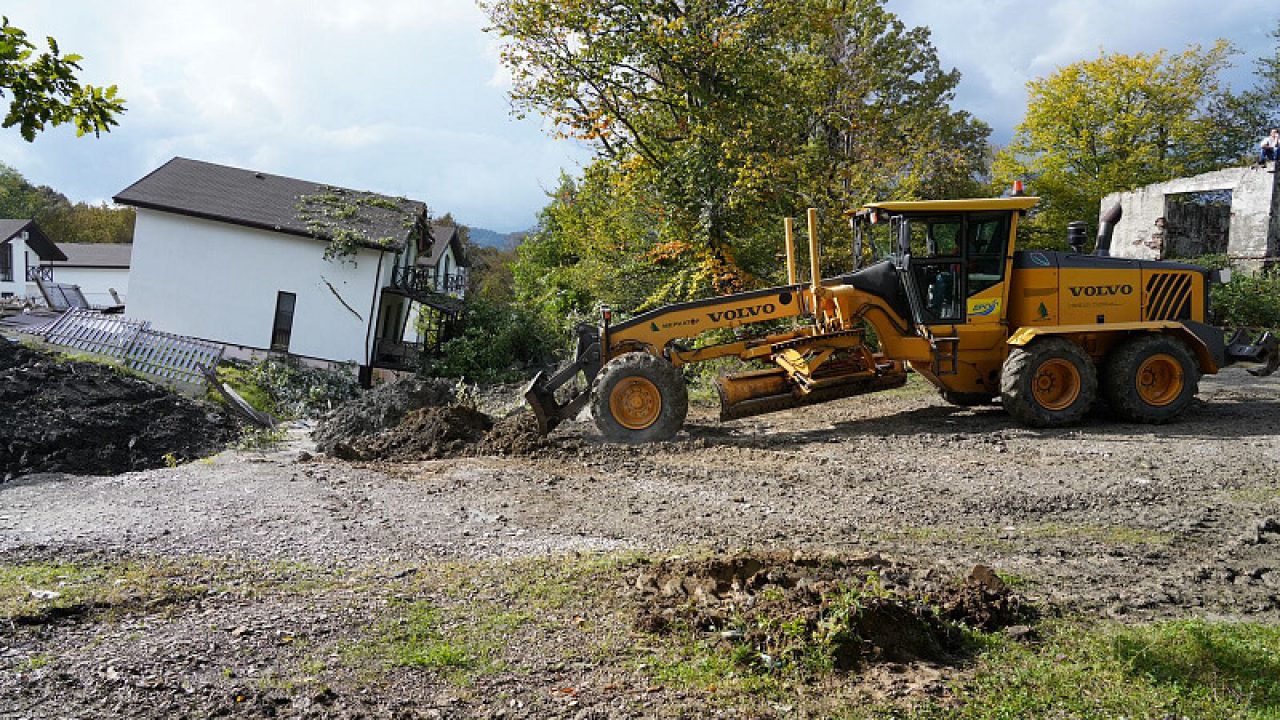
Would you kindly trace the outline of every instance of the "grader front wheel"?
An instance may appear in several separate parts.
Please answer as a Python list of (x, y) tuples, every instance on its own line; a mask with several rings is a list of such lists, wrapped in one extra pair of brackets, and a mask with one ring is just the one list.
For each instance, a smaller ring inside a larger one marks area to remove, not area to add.
[(619, 356), (604, 366), (592, 385), (591, 406), (596, 425), (606, 439), (616, 442), (637, 443), (666, 440), (674, 436), (683, 424), (688, 408), (687, 390), (681, 373), (665, 360), (644, 352), (633, 352)]
[(1064, 338), (1042, 338), (1027, 346), (1013, 349), (1004, 363), (1001, 384), (1003, 407), (1020, 421), (1034, 427), (1058, 427), (1078, 422), (1088, 411), (1096, 399), (1098, 384), (1096, 368), (1090, 356), (1076, 344)]

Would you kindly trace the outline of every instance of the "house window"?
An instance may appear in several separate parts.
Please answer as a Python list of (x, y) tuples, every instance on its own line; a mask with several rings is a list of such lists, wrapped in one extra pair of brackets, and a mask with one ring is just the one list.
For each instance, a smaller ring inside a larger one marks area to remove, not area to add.
[(270, 349), (274, 351), (288, 352), (290, 341), (296, 301), (296, 294), (282, 291), (277, 293), (277, 300)]
[(0, 244), (0, 281), (9, 282), (13, 281), (13, 249), (10, 241), (6, 241)]

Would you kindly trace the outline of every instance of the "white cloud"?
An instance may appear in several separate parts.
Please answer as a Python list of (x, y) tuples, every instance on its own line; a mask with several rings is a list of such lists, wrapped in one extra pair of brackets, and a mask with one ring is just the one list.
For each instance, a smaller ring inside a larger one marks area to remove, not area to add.
[[(52, 185), (75, 199), (108, 198), (176, 154), (335, 184), (413, 196), (467, 221), (504, 231), (528, 227), (563, 167), (575, 171), (591, 154), (573, 143), (551, 140), (545, 118), (512, 121), (505, 95), (512, 80), (499, 61), (499, 39), (482, 31), (485, 15), (471, 0), (254, 0), (117, 0), (6, 0), (5, 15), (35, 38), (53, 34), (66, 51), (84, 55), (82, 78), (97, 85), (117, 83), (130, 106), (118, 129), (100, 139), (75, 139), (65, 127), (25, 144), (14, 131), (0, 131), (0, 158), (38, 183)], [(1237, 41), (1251, 58), (1275, 46), (1266, 34), (1275, 24), (1274, 0), (1243, 0), (1215, 5), (1210, 13), (1195, 0), (1144, 0), (1110, 5), (1098, 0), (953, 0), (890, 0), (889, 7), (911, 25), (930, 24), (942, 62), (964, 73), (956, 103), (995, 126), (995, 140), (1005, 141), (1024, 110), (1026, 80), (1105, 49), (1124, 52), (1180, 49), (1190, 42), (1210, 43), (1219, 35)], [(1238, 76), (1248, 78), (1249, 63), (1243, 62)]]

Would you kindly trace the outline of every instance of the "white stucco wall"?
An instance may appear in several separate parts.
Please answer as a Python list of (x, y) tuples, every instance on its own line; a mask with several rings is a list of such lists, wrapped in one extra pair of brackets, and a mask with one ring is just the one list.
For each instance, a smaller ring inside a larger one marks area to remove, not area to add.
[(108, 290), (114, 288), (122, 300), (127, 300), (129, 280), (129, 270), (124, 268), (81, 268), (58, 266), (54, 268), (54, 281), (63, 284), (74, 284), (80, 286), (82, 294), (94, 306), (110, 306), (116, 304)]
[[(395, 255), (362, 248), (350, 261), (324, 261), (322, 241), (138, 208), (135, 229), (127, 315), (152, 322), (156, 329), (260, 349), (269, 349), (278, 291), (297, 294), (289, 353), (310, 357), (367, 364), (373, 333), (370, 325), (376, 320), (380, 289), (389, 283)], [(377, 273), (381, 255), (382, 271)]]
[(5, 246), (0, 251), (6, 251), (12, 253), (12, 281), (0, 281), (0, 295), (9, 294), (14, 297), (21, 298), (30, 296), (39, 297), (39, 290), (33, 283), (29, 284), (25, 280), (28, 263), (28, 256), (31, 265), (38, 265), (40, 261), (34, 252), (29, 251), (25, 241), (25, 231), (16, 236)]

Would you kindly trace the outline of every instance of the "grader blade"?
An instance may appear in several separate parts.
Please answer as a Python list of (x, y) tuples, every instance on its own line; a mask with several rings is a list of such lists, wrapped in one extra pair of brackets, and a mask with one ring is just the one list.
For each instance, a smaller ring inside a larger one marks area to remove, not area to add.
[[(544, 372), (537, 373), (525, 390), (524, 397), (534, 414), (541, 434), (548, 434), (563, 421), (575, 417), (590, 399), (590, 384), (601, 368), (599, 334), (595, 327), (581, 323), (575, 330), (576, 336), (575, 356), (571, 361), (549, 376)], [(557, 400), (557, 391), (575, 380), (580, 374), (585, 378), (585, 385), (573, 391), (565, 391), (568, 396), (563, 402)]]
[(907, 378), (904, 366), (900, 363), (892, 363), (872, 371), (860, 370), (848, 373), (825, 374), (811, 379), (807, 386), (793, 379), (781, 368), (717, 377), (716, 386), (721, 402), (720, 420), (724, 421), (743, 418), (822, 403), (902, 386)]

